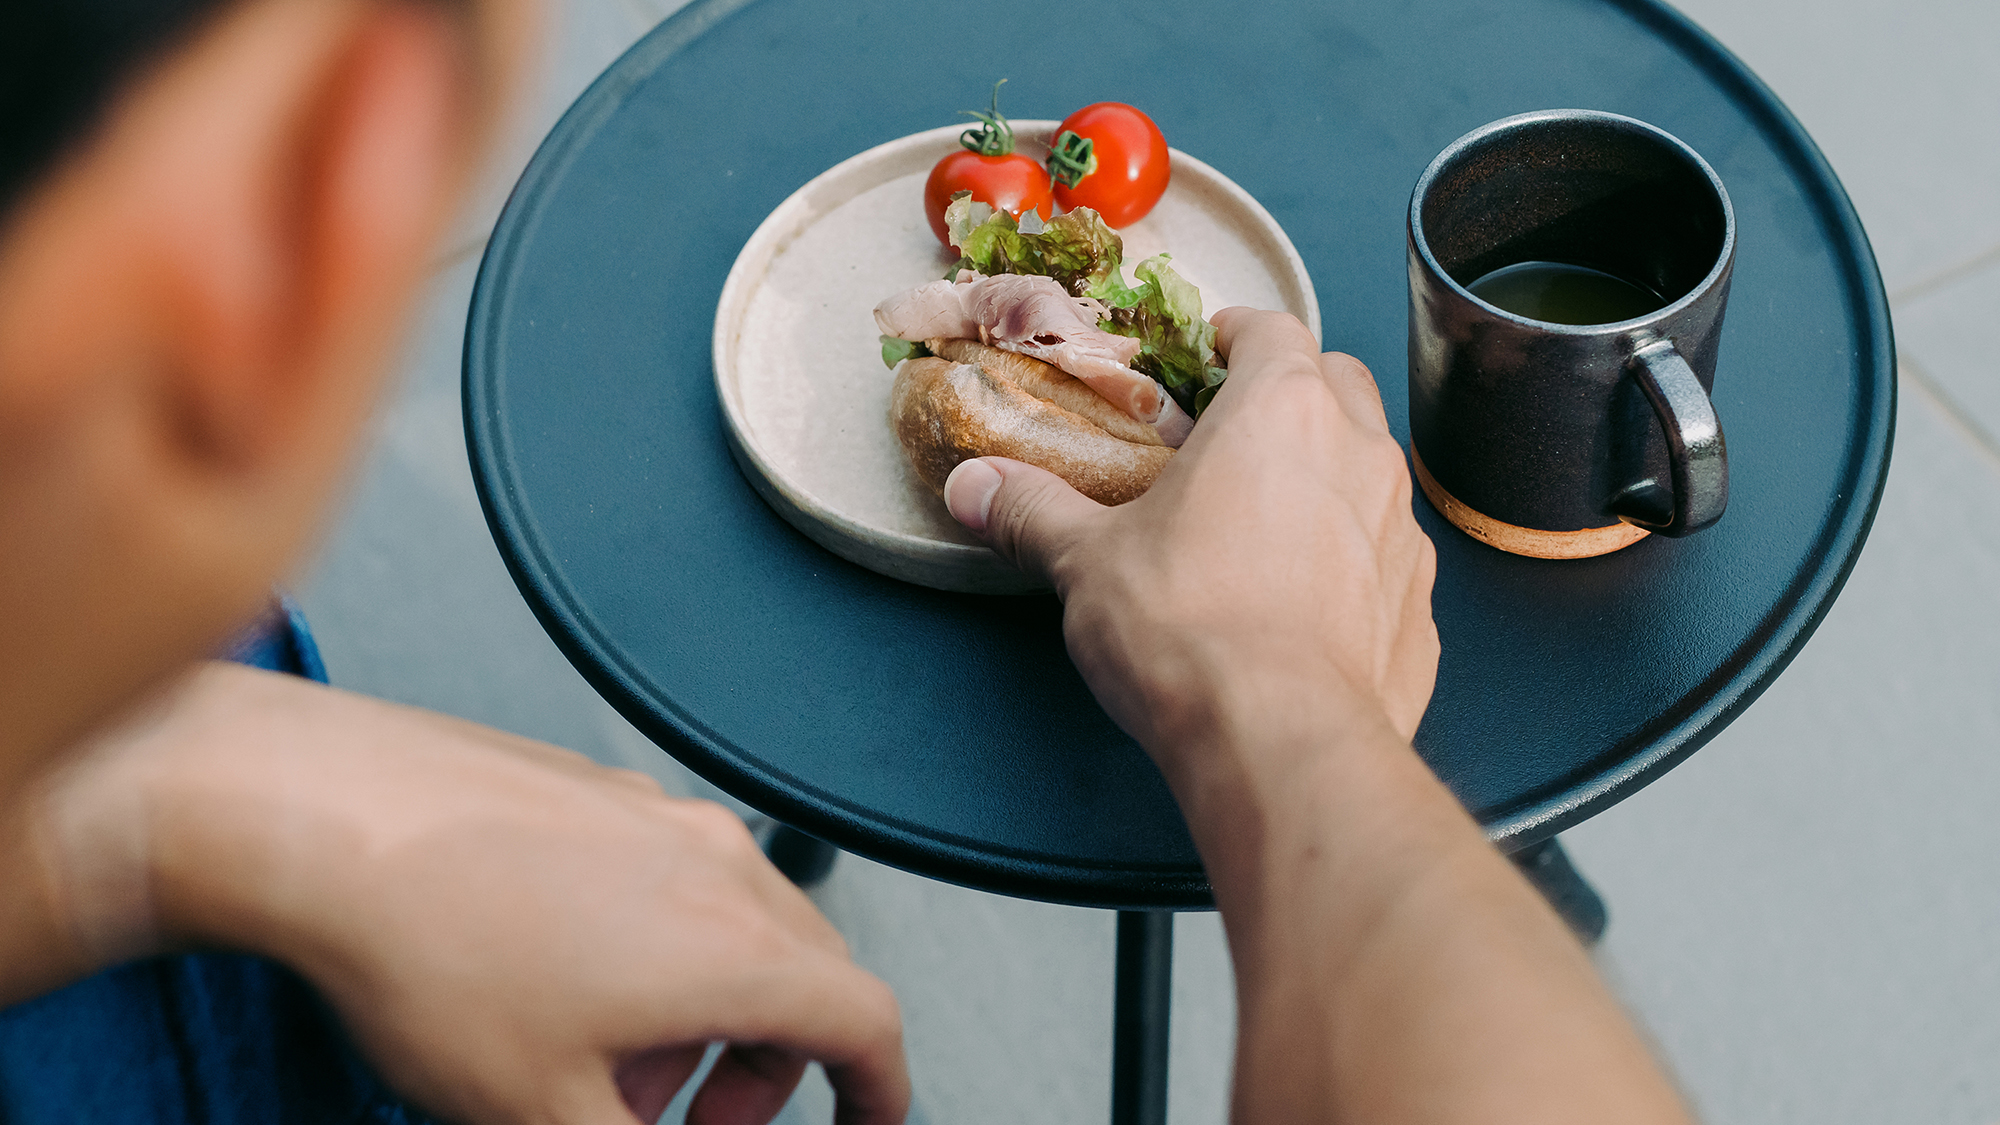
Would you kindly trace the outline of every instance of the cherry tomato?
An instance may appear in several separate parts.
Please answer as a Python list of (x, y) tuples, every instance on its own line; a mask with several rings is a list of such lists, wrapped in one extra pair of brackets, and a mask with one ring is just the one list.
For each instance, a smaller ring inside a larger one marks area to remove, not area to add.
[(1034, 210), (1045, 220), (1052, 215), (1053, 202), (1048, 171), (1032, 157), (1018, 153), (990, 156), (962, 149), (941, 159), (927, 178), (924, 196), (925, 210), (931, 226), (940, 241), (951, 245), (944, 213), (955, 192), (971, 190), (974, 199), (1004, 211), (1018, 219), (1025, 211)]
[(1049, 173), (1038, 161), (1014, 151), (1014, 132), (998, 108), (998, 97), (1004, 78), (994, 84), (990, 111), (966, 111), (981, 124), (962, 132), (959, 140), (964, 150), (947, 155), (934, 166), (925, 186), (925, 208), (931, 227), (941, 242), (951, 245), (945, 213), (954, 193), (970, 190), (975, 201), (984, 202), (1018, 219), (1031, 208), (1046, 220), (1052, 215), (1053, 203)]
[(1090, 142), (1090, 157), (1083, 175), (1070, 187), (1062, 181), (1060, 161), (1051, 161), (1059, 173), (1052, 195), (1065, 210), (1092, 207), (1112, 228), (1123, 228), (1148, 215), (1164, 193), (1170, 177), (1170, 154), (1165, 138), (1155, 123), (1139, 109), (1121, 103), (1101, 102), (1080, 109), (1063, 121), (1056, 134), (1060, 152), (1065, 131)]

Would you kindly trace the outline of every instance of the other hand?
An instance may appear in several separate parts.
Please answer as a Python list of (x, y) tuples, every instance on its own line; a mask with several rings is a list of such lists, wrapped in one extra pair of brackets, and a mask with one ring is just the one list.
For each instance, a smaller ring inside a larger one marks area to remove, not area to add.
[[(268, 954), (297, 968), (331, 1000), (365, 1051), (395, 1087), (432, 1111), (463, 1121), (622, 1125), (654, 1119), (714, 1040), (730, 1043), (695, 1100), (689, 1120), (707, 1125), (762, 1125), (785, 1103), (810, 1059), (821, 1062), (836, 1092), (840, 1122), (887, 1125), (902, 1121), (910, 1097), (896, 1004), (885, 985), (853, 964), (838, 932), (765, 859), (738, 817), (713, 803), (667, 798), (650, 778), (477, 725), (233, 666), (211, 665), (145, 716), (107, 737), (52, 788), (45, 818), (77, 931), (127, 955), (144, 945), (219, 944)], [(145, 903), (96, 901), (119, 888), (151, 888)], [(143, 862), (140, 878), (116, 868)]]

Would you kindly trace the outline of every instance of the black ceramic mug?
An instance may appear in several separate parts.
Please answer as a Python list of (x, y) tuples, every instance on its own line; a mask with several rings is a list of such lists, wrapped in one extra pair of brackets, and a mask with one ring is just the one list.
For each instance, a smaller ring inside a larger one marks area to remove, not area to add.
[(1652, 125), (1613, 113), (1555, 109), (1506, 118), (1460, 137), (1431, 163), (1414, 188), (1408, 223), (1410, 416), (1415, 470), (1424, 494), (1455, 526), (1500, 549), (1545, 558), (1580, 558), (1614, 551), (1652, 533), (1681, 537), (1718, 520), (1728, 500), (1724, 439), (1709, 397), (1735, 249), (1734, 213), (1719, 177), (1690, 146)]

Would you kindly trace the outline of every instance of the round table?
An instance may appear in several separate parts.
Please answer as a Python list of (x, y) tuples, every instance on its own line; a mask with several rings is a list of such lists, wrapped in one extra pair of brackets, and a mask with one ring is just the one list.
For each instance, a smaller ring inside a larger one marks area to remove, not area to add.
[(1444, 657), (1416, 747), (1504, 847), (1531, 845), (1627, 796), (1711, 738), (1785, 667), (1831, 604), (1863, 544), (1888, 467), (1896, 384), (1888, 308), (1864, 233), (1835, 177), (1798, 124), (1752, 74), (1701, 31), (1653, 0), (1429, 0), (1371, 5), (1276, 2), (1219, 9), (1191, 0), (1089, 5), (1026, 0), (1005, 10), (893, 0), (696, 0), (632, 48), (575, 103), (525, 172), (489, 243), (472, 302), (465, 346), (464, 416), (476, 481), (495, 539), (527, 600), (564, 653), (622, 714), (697, 773), (782, 821), (844, 848), (915, 872), (996, 892), (1106, 908), (1200, 908), (1210, 901), (1200, 864), (1169, 793), (1143, 752), (1098, 709), (1064, 654), (1054, 598), (959, 596), (903, 585), (830, 556), (766, 509), (730, 459), (713, 385), (708, 338), (724, 274), (758, 222), (793, 190), (844, 157), (983, 105), (1001, 76), (1010, 114), (1053, 118), (1094, 100), (1125, 100), (1147, 109), (1174, 145), (1211, 163), (1258, 198), (1287, 230), (1315, 279), (1328, 346), (1355, 353), (1378, 374), (1397, 436), (1406, 440), (1404, 218), (1411, 184), (1436, 151), (1477, 124), (1525, 110), (1580, 105), (1658, 123), (1702, 152), (1729, 185), (1740, 225), (1740, 250), (1713, 395), (1731, 451), (1732, 503), (1718, 526), (1685, 540), (1652, 539), (1600, 559), (1554, 563), (1502, 554), (1459, 534), (1418, 498), (1415, 512), (1439, 548), (1435, 611)]

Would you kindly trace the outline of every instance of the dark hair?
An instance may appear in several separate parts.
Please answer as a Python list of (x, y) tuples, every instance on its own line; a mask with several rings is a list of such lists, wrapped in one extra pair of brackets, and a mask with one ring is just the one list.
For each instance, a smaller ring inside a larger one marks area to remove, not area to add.
[(0, 221), (4, 219), (25, 194), (73, 146), (88, 138), (113, 100), (140, 69), (192, 35), (207, 18), (231, 0), (5, 0), (0, 3)]

